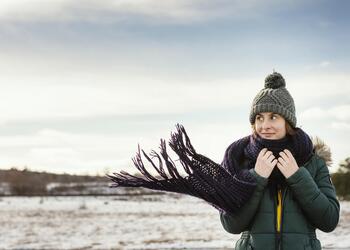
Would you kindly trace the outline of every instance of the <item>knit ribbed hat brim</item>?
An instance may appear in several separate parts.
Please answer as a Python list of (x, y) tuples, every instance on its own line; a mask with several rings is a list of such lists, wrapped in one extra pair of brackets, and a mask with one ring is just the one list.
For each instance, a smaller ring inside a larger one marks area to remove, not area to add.
[(287, 109), (282, 106), (274, 104), (262, 104), (258, 105), (255, 105), (252, 109), (250, 115), (250, 123), (253, 124), (255, 123), (255, 115), (263, 112), (272, 112), (280, 115), (286, 119), (291, 126), (295, 128), (297, 123), (295, 115), (294, 115)]

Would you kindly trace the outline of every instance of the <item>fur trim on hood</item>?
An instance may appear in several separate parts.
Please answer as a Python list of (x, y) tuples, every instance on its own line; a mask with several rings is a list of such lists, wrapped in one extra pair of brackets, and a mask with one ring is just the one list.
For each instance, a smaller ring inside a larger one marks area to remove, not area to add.
[(331, 150), (330, 150), (329, 146), (324, 143), (319, 137), (315, 136), (316, 137), (312, 137), (311, 139), (313, 143), (314, 152), (321, 158), (323, 159), (328, 167), (331, 166), (332, 162)]

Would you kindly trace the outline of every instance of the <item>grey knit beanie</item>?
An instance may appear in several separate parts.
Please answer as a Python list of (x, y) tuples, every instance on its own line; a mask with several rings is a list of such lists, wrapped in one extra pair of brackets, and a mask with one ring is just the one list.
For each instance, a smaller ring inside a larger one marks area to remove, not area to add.
[(276, 113), (284, 117), (289, 123), (292, 127), (296, 128), (296, 120), (294, 100), (286, 88), (285, 80), (280, 73), (274, 72), (265, 78), (265, 88), (260, 91), (256, 96), (253, 101), (250, 113), (250, 123), (254, 124), (255, 120), (255, 116), (259, 113), (264, 112), (271, 112)]

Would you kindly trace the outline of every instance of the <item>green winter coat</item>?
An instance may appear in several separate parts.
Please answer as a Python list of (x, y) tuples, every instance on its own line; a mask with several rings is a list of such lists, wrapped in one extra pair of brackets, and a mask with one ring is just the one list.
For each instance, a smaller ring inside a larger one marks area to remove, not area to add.
[(257, 186), (251, 198), (236, 215), (232, 215), (220, 213), (221, 222), (225, 230), (230, 233), (237, 234), (242, 233), (241, 237), (236, 243), (235, 250), (275, 250), (279, 249), (288, 250), (316, 250), (321, 249), (320, 241), (316, 238), (315, 230), (316, 228), (326, 232), (331, 232), (337, 226), (339, 218), (339, 203), (336, 197), (335, 189), (331, 181), (329, 171), (327, 166), (330, 162), (330, 153), (328, 147), (318, 140), (314, 144), (315, 153), (307, 163), (299, 167), (298, 171), (287, 179), (287, 187), (282, 190), (282, 215), (281, 230), (279, 234), (276, 229), (276, 213), (277, 199), (272, 198), (267, 187), (268, 179), (261, 177), (252, 168), (250, 172), (257, 177)]

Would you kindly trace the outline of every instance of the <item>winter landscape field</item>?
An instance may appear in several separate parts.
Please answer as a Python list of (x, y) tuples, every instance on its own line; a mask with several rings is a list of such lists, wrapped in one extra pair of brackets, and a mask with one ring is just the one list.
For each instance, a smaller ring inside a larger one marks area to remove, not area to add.
[[(33, 197), (0, 197), (0, 249), (232, 249), (239, 236), (226, 233), (221, 226), (217, 210), (198, 199), (187, 196), (177, 195), (137, 195), (133, 196), (75, 196)], [(350, 202), (341, 202), (341, 220), (336, 230), (329, 234), (318, 231), (316, 232), (325, 249), (350, 249)]]

